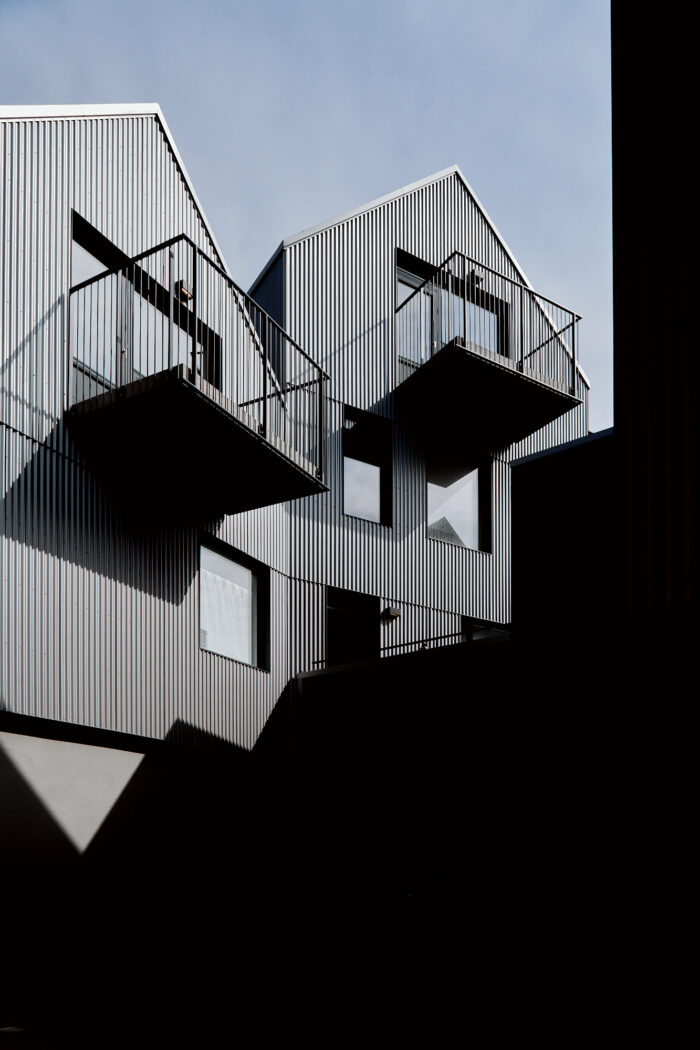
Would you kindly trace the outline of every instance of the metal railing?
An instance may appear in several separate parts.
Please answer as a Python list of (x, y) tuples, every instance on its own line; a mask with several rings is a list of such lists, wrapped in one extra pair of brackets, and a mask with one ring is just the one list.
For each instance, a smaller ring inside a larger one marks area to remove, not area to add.
[(482, 623), (474, 622), (468, 632), (464, 630), (455, 632), (409, 640), (382, 647), (380, 652), (395, 655), (407, 652), (422, 651), (459, 643), (469, 643), (474, 644), (484, 640), (492, 640), (507, 641), (510, 637), (510, 625), (496, 625), (489, 622)]
[(507, 359), (520, 371), (542, 381), (556, 384), (575, 394), (578, 345), (578, 324), (580, 316), (518, 282), (458, 252), (454, 252), (396, 310), (397, 385), (451, 341), (457, 339), (482, 356)]
[(328, 376), (292, 338), (187, 237), (181, 234), (70, 289), (70, 340), (72, 363), (71, 404), (79, 402), (175, 368), (192, 384), (318, 477), (323, 475), (323, 402)]
[[(465, 630), (403, 641), (392, 645), (382, 646), (380, 650), (380, 655), (386, 654), (399, 655), (406, 653), (417, 652), (459, 643), (467, 643), (476, 644), (485, 640), (503, 642), (509, 641), (511, 634), (511, 628), (509, 624), (496, 624), (489, 621), (485, 622), (473, 621), (470, 632)], [(327, 657), (312, 661), (312, 667), (324, 668), (327, 664)]]

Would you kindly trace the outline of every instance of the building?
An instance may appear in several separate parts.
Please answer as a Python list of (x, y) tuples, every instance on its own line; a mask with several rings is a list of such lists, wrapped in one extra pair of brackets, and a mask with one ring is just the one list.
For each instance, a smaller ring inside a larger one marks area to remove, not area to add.
[[(234, 283), (158, 106), (0, 108), (2, 365), (0, 400), (3, 476), (0, 729), (6, 796), (15, 806), (8, 839), (20, 862), (12, 878), (18, 894), (34, 893), (50, 852), (69, 886), (77, 853), (94, 854), (127, 791), (138, 800), (136, 772), (149, 763), (171, 788), (180, 774), (205, 797), (213, 784), (192, 754), (170, 767), (159, 745), (217, 741), (234, 746), (236, 770), (294, 683), (323, 669), (499, 635), (511, 626), (511, 471), (512, 460), (587, 435), (588, 382), (578, 362), (578, 315), (535, 292), (458, 168), (450, 168), (283, 242), (247, 294)], [(100, 878), (114, 862), (114, 850), (106, 850)]]
[[(2, 697), (9, 711), (161, 739), (177, 719), (250, 749), (280, 695), (295, 675), (334, 662), (416, 647), (431, 639), (459, 640), (471, 620), (507, 626), (511, 619), (509, 462), (518, 456), (586, 434), (588, 383), (574, 361), (577, 316), (535, 293), (458, 169), (449, 169), (283, 243), (247, 295), (233, 283), (158, 107), (3, 110), (3, 337), (4, 545)], [(239, 638), (218, 636), (222, 625), (198, 623), (239, 589), (256, 594), (256, 615), (246, 611)], [(186, 381), (195, 356), (196, 381)]]

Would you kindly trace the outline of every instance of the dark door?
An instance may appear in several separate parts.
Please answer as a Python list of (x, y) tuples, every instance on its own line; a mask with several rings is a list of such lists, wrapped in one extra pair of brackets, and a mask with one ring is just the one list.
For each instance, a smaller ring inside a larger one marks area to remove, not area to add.
[(380, 601), (378, 597), (340, 589), (327, 587), (327, 666), (378, 658), (380, 654)]

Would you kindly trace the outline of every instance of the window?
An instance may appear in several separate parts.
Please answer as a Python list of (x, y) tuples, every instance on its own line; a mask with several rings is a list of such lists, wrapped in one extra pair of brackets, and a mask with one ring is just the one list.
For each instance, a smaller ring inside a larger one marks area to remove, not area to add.
[(508, 356), (510, 335), (510, 303), (499, 297), (501, 281), (495, 278), (496, 293), (483, 285), (485, 273), (465, 269), (465, 263), (457, 261), (452, 269), (436, 268), (400, 249), (396, 249), (396, 288), (397, 338), (403, 363), (414, 367), (423, 363), (454, 339), (464, 341), (470, 349)]
[[(116, 302), (112, 299), (113, 283), (106, 287), (107, 279), (71, 296), (71, 345), (74, 354), (71, 378), (71, 403), (101, 394), (118, 383), (122, 363), (113, 346), (111, 328), (105, 324), (105, 311), (109, 302), (112, 317), (116, 317)], [(109, 269), (120, 264), (125, 258), (118, 248), (76, 212), (72, 210), (70, 269), (70, 286), (74, 287), (102, 274)]]
[[(464, 307), (466, 323), (466, 342), (494, 353), (501, 353), (501, 343), (499, 323), (499, 314), (489, 299), (489, 307), (482, 306), (470, 301), (466, 301)], [(461, 319), (462, 328), (465, 322)]]
[(446, 487), (428, 481), (427, 486), (428, 511), (427, 520), (427, 534), (429, 538), (484, 551), (491, 551), (491, 505), (490, 464), (485, 464)]
[(343, 462), (344, 513), (376, 522), (381, 522), (381, 467), (344, 455)]
[(396, 305), (397, 309), (412, 295), (415, 290), (421, 286), (423, 280), (415, 274), (401, 267), (397, 266), (396, 270), (397, 286), (397, 290)]
[(200, 648), (253, 666), (267, 667), (267, 628), (269, 601), (269, 569), (236, 551), (235, 556), (202, 544), (200, 550), (199, 610), (200, 614)]
[(343, 512), (347, 515), (389, 526), (392, 522), (391, 475), (391, 429), (388, 421), (366, 412), (345, 405), (343, 434)]
[[(190, 248), (174, 247), (169, 260), (165, 250), (150, 254), (130, 269), (125, 269), (130, 260), (119, 248), (78, 213), (72, 211), (71, 287), (102, 274), (103, 278), (71, 299), (71, 345), (76, 348), (74, 355), (73, 400), (82, 400), (111, 388), (157, 373), (174, 364), (190, 364), (194, 321), (189, 299), (181, 290), (192, 285)], [(222, 339), (212, 326), (222, 313), (215, 281), (199, 304), (196, 323), (197, 372), (210, 385), (222, 390)], [(275, 333), (270, 339), (269, 355), (276, 369), (282, 352), (280, 337)], [(119, 332), (122, 317), (131, 330), (127, 339)], [(115, 272), (113, 276), (105, 275), (106, 270)]]
[(105, 265), (78, 242), (74, 238), (71, 243), (71, 287), (77, 285), (102, 273), (106, 270)]
[[(434, 350), (435, 301), (433, 284), (424, 282), (435, 274), (435, 268), (423, 260), (401, 249), (396, 249), (396, 284), (397, 336), (400, 354), (399, 382), (418, 366), (428, 360)], [(411, 300), (405, 309), (400, 309), (409, 299)]]

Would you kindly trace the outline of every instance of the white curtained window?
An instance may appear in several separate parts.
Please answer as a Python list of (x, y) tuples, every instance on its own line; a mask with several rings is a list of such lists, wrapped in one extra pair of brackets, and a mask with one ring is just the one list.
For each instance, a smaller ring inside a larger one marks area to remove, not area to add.
[(200, 573), (200, 648), (253, 665), (257, 664), (256, 600), (257, 582), (253, 571), (229, 558), (201, 546)]

